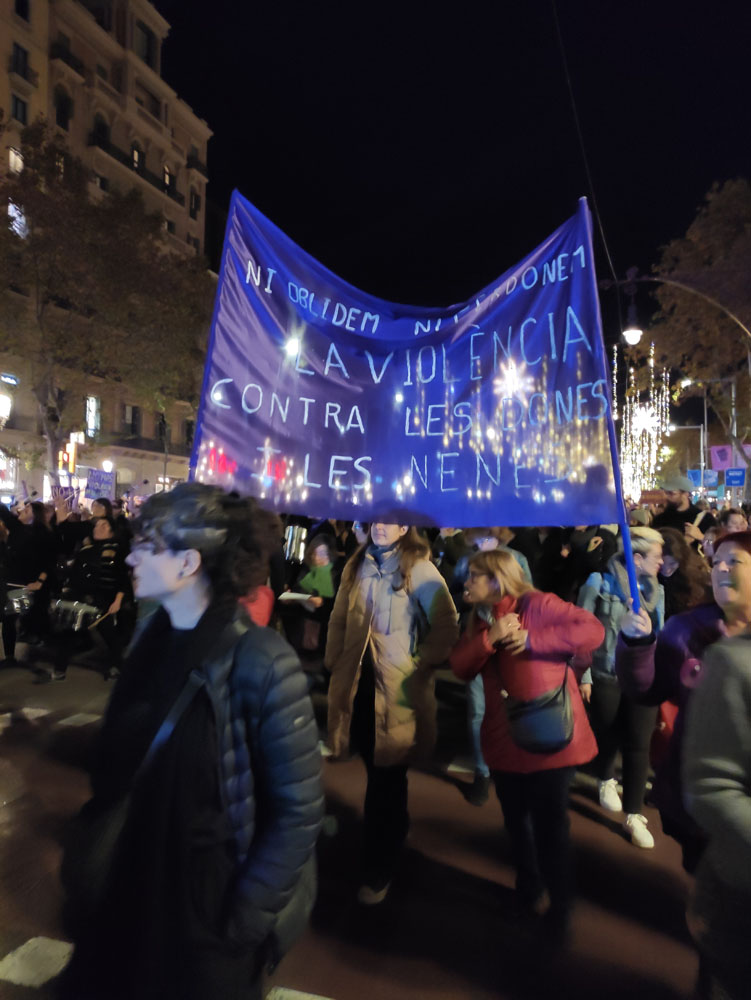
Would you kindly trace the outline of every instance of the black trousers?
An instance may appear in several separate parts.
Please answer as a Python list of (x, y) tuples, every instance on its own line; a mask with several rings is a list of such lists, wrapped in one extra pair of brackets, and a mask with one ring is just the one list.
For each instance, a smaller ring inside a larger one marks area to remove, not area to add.
[(523, 903), (533, 903), (547, 887), (551, 901), (551, 914), (565, 919), (571, 907), (573, 891), (573, 876), (568, 814), (569, 790), (575, 771), (572, 766), (526, 774), (494, 771), (492, 776), (504, 816), (505, 825), (511, 841), (513, 859), (517, 874), (516, 889)]
[(644, 706), (636, 703), (626, 696), (617, 683), (599, 681), (595, 678), (592, 685), (590, 716), (599, 752), (594, 764), (595, 772), (602, 781), (613, 777), (617, 751), (621, 751), (622, 759), (623, 807), (625, 813), (638, 813), (642, 812), (649, 767), (649, 748), (657, 717), (658, 706)]
[(362, 665), (361, 676), (353, 708), (351, 739), (363, 758), (367, 773), (367, 785), (364, 808), (364, 831), (361, 867), (363, 882), (373, 888), (379, 889), (391, 880), (409, 829), (407, 765), (381, 767), (374, 764), (373, 759), (375, 743), (375, 682), (372, 662), (367, 652)]
[[(102, 620), (96, 628), (108, 650), (111, 662), (104, 668), (105, 672), (112, 666), (120, 670), (125, 644), (123, 630), (120, 626), (116, 616), (111, 616)], [(61, 673), (66, 672), (70, 658), (79, 646), (81, 639), (81, 633), (69, 630), (60, 633), (56, 638), (55, 670)]]

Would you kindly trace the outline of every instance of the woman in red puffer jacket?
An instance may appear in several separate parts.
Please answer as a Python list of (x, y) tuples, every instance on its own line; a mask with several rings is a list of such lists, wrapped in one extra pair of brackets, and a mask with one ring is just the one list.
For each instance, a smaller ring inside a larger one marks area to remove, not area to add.
[[(580, 696), (576, 671), (567, 667), (575, 654), (592, 652), (604, 641), (604, 628), (592, 614), (552, 595), (535, 590), (525, 581), (516, 561), (508, 552), (498, 550), (479, 553), (471, 559), (463, 599), (474, 606), (466, 630), (449, 658), (455, 676), (467, 681), (482, 672), (487, 708), (481, 734), (482, 750), (500, 799), (517, 874), (516, 889), (521, 905), (535, 913), (542, 913), (551, 899), (545, 921), (555, 937), (566, 936), (572, 898), (572, 868), (569, 836), (568, 795), (575, 768), (595, 758), (597, 746)], [(505, 700), (528, 701), (560, 688), (564, 679), (573, 713), (573, 736), (566, 746), (554, 752), (531, 752), (518, 745), (512, 737)]]

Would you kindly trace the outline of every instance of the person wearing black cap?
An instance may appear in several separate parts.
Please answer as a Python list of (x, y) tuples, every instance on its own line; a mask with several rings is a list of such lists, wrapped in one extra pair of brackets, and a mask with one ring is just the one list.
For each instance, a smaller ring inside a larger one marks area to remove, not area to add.
[(699, 507), (691, 503), (691, 494), (695, 487), (687, 476), (675, 475), (666, 479), (662, 486), (666, 499), (666, 509), (655, 517), (652, 527), (658, 530), (665, 527), (674, 528), (682, 532), (691, 543), (700, 543), (709, 527), (715, 524), (714, 517), (708, 511), (702, 512)]

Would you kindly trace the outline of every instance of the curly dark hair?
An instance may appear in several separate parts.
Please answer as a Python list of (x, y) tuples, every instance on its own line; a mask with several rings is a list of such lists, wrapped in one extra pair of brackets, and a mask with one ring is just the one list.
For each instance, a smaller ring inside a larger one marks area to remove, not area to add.
[(667, 527), (658, 530), (663, 539), (663, 555), (671, 555), (679, 564), (671, 578), (662, 581), (664, 585), (672, 591), (673, 603), (682, 610), (687, 610), (711, 599), (711, 583), (708, 569), (704, 560), (689, 544), (682, 533), (675, 529)]
[(194, 549), (200, 553), (203, 569), (209, 581), (215, 602), (234, 601), (264, 583), (268, 575), (268, 558), (272, 547), (282, 534), (280, 521), (276, 516), (261, 509), (252, 498), (244, 498), (211, 485), (192, 482), (179, 484), (170, 491), (152, 495), (142, 506), (135, 524), (136, 536), (173, 551)]

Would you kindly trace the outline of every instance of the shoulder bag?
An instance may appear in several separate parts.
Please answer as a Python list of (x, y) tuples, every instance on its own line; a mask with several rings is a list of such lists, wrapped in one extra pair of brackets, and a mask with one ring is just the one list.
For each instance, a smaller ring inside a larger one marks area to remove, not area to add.
[(509, 696), (506, 691), (501, 692), (503, 697), (512, 739), (519, 748), (531, 753), (548, 754), (557, 752), (565, 748), (572, 741), (574, 729), (573, 711), (567, 685), (567, 681), (570, 665), (567, 661), (562, 685), (529, 700), (522, 700)]

